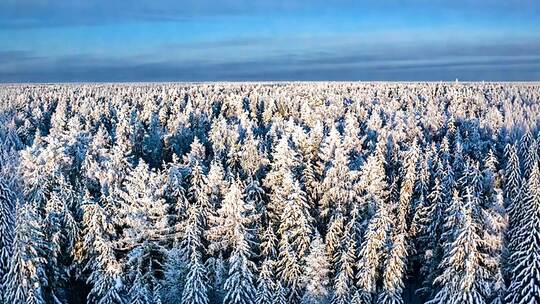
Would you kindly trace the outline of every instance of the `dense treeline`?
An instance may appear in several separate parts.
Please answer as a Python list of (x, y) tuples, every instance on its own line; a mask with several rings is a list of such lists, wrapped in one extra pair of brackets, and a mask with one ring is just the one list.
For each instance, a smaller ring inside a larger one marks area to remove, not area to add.
[(213, 84), (83, 85), (20, 85), (0, 87), (0, 303), (224, 303), (229, 304), (340, 303), (540, 303), (540, 187), (539, 150), (540, 86), (536, 84), (457, 83), (401, 84), (388, 83), (217, 83)]

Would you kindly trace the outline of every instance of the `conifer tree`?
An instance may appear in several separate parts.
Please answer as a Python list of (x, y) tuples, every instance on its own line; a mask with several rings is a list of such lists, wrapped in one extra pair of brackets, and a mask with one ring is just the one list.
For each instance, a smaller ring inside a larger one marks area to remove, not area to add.
[(377, 303), (384, 304), (399, 304), (403, 303), (403, 298), (402, 294), (405, 286), (404, 279), (406, 274), (407, 260), (408, 255), (405, 225), (404, 219), (397, 218), (398, 223), (394, 229), (391, 240), (392, 242), (391, 248), (387, 258), (384, 264), (384, 269), (382, 278), (383, 284), (382, 290), (377, 299)]
[(486, 302), (486, 297), (489, 291), (489, 284), (488, 279), (490, 274), (485, 267), (490, 261), (482, 254), (481, 249), (483, 245), (482, 237), (478, 234), (479, 230), (479, 224), (474, 217), (474, 211), (477, 207), (472, 186), (466, 186), (465, 203), (459, 207), (459, 211), (456, 215), (457, 221), (457, 226), (454, 233), (455, 237), (448, 245), (444, 258), (440, 266), (443, 272), (435, 280), (435, 284), (441, 287), (432, 299), (428, 303), (432, 304), (443, 303), (464, 303), (479, 304)]
[(162, 165), (163, 151), (163, 127), (162, 127), (157, 114), (153, 113), (151, 117), (149, 125), (148, 130), (144, 136), (142, 146), (142, 150), (144, 158), (149, 165), (153, 168), (158, 168)]
[(360, 248), (357, 266), (358, 271), (357, 276), (357, 285), (361, 300), (367, 303), (371, 301), (377, 290), (376, 285), (380, 275), (380, 268), (387, 240), (390, 223), (390, 218), (388, 212), (388, 207), (383, 204), (381, 204), (373, 218), (370, 221), (365, 234), (363, 243)]
[(208, 182), (208, 178), (204, 171), (205, 169), (199, 158), (203, 152), (202, 151), (202, 146), (192, 144), (192, 152), (187, 158), (192, 160), (189, 164), (188, 184), (187, 195), (189, 203), (199, 208), (202, 216), (201, 223), (203, 227), (207, 227), (210, 217), (214, 215), (214, 209), (210, 201), (211, 188)]
[(262, 234), (260, 246), (260, 255), (271, 259), (276, 259), (278, 255), (277, 247), (278, 245), (278, 240), (275, 234), (271, 224), (269, 224), (266, 228)]
[[(9, 189), (7, 183), (1, 174), (0, 177), (0, 294), (4, 296), (4, 277), (7, 273), (9, 269), (9, 263), (12, 251), (14, 233), (15, 223), (15, 195), (11, 189)], [(0, 303), (2, 303), (3, 296), (0, 296)]]
[(229, 275), (225, 283), (224, 287), (226, 294), (225, 293), (224, 303), (229, 304), (244, 304), (253, 303), (256, 298), (256, 290), (254, 284), (254, 278), (252, 271), (255, 266), (253, 262), (249, 260), (251, 254), (249, 246), (249, 241), (246, 237), (246, 231), (240, 227), (236, 227), (236, 233), (237, 233), (233, 251), (229, 259)]
[(329, 226), (327, 230), (326, 237), (326, 253), (329, 258), (331, 262), (335, 262), (335, 260), (341, 248), (345, 230), (344, 217), (340, 213), (336, 213), (330, 220)]
[(34, 206), (27, 204), (22, 205), (18, 205), (12, 252), (9, 269), (5, 276), (4, 287), (4, 301), (7, 303), (46, 303), (44, 289), (47, 283), (46, 279), (45, 270), (46, 261), (45, 254), (46, 247), (44, 234), (42, 230), (43, 226), (40, 221)]
[[(517, 229), (522, 226), (523, 213), (524, 208), (522, 198), (521, 200), (522, 190), (522, 178), (519, 159), (515, 144), (507, 144), (505, 148), (505, 156), (506, 160), (504, 194), (505, 204), (508, 211), (509, 220), (508, 227), (508, 239), (513, 240)], [(511, 241), (508, 248), (511, 252), (514, 249), (513, 242)]]
[(386, 159), (385, 161), (387, 150), (386, 143), (382, 136), (377, 143), (375, 151), (368, 158), (362, 169), (361, 176), (357, 186), (366, 191), (362, 199), (368, 203), (368, 212), (374, 213), (382, 202), (389, 196), (389, 188), (385, 169)]
[(326, 171), (325, 177), (320, 186), (322, 195), (320, 202), (320, 217), (331, 217), (336, 212), (345, 213), (349, 208), (349, 206), (355, 198), (355, 193), (352, 188), (347, 156), (344, 149), (340, 144), (335, 150), (335, 155), (330, 167)]
[(113, 240), (114, 234), (114, 228), (111, 221), (112, 217), (107, 213), (107, 209), (94, 202), (87, 191), (84, 198), (82, 207), (83, 211), (83, 242), (85, 251), (86, 270), (91, 271), (87, 281), (92, 287), (87, 297), (88, 301), (92, 302), (108, 304), (122, 304), (127, 302), (122, 275), (121, 265), (115, 257)]
[(248, 234), (246, 241), (251, 244), (252, 240), (252, 225), (257, 218), (254, 207), (246, 202), (245, 203), (243, 192), (241, 186), (237, 180), (231, 183), (227, 193), (224, 198), (221, 207), (216, 211), (217, 215), (213, 217), (210, 230), (208, 234), (208, 238), (211, 242), (210, 246), (210, 250), (215, 252), (220, 251), (228, 252), (233, 251), (239, 232), (235, 230), (240, 228)]
[(538, 292), (540, 289), (540, 278), (538, 274), (540, 267), (540, 172), (538, 164), (533, 166), (526, 185), (526, 191), (523, 197), (525, 210), (521, 211), (525, 219), (521, 222), (523, 226), (518, 228), (513, 237), (517, 239), (515, 247), (511, 254), (510, 259), (513, 266), (510, 285), (507, 292), (506, 303), (534, 303), (540, 301), (540, 296)]
[(327, 300), (329, 293), (328, 286), (329, 288), (329, 269), (330, 265), (325, 249), (324, 244), (319, 236), (316, 236), (311, 243), (310, 252), (306, 259), (306, 267), (304, 272), (303, 283), (305, 286), (305, 292), (301, 300), (301, 304), (310, 304), (323, 303)]
[(335, 276), (333, 287), (333, 294), (331, 302), (333, 304), (341, 304), (350, 303), (353, 297), (355, 289), (354, 286), (354, 269), (356, 261), (356, 245), (355, 236), (351, 229), (347, 229), (348, 233), (344, 238), (345, 248), (341, 249), (341, 254), (338, 261), (338, 269)]
[(309, 212), (309, 206), (307, 205), (305, 192), (300, 187), (299, 183), (293, 180), (291, 174), (286, 174), (283, 180), (285, 187), (291, 190), (284, 203), (282, 215), (279, 226), (278, 233), (282, 235), (288, 233), (290, 243), (292, 247), (291, 249), (296, 251), (297, 257), (301, 259), (306, 256), (309, 248), (313, 228), (312, 224), (313, 220)]
[(294, 171), (298, 166), (299, 160), (298, 155), (294, 149), (290, 147), (288, 136), (283, 135), (279, 140), (273, 149), (271, 157), (272, 159), (270, 171), (269, 171), (264, 180), (264, 185), (270, 189), (268, 208), (268, 215), (271, 221), (272, 220), (278, 223), (283, 211), (283, 203), (291, 192), (292, 190), (284, 184), (284, 180), (287, 175), (293, 174), (294, 179)]
[(275, 262), (269, 259), (265, 259), (260, 268), (259, 273), (258, 279), (257, 288), (256, 304), (272, 304), (274, 300), (276, 289), (276, 285), (274, 276), (273, 271), (275, 267)]
[(301, 295), (302, 271), (299, 259), (295, 250), (293, 250), (290, 241), (290, 232), (282, 234), (279, 244), (279, 254), (277, 264), (278, 280), (282, 285), (285, 290), (287, 301), (287, 303), (298, 303)]
[(505, 234), (508, 223), (508, 219), (506, 211), (504, 207), (504, 200), (502, 191), (500, 188), (500, 178), (497, 169), (498, 162), (492, 150), (490, 150), (484, 164), (484, 169), (482, 173), (484, 190), (485, 206), (482, 210), (482, 217), (483, 227), (482, 232), (485, 246), (482, 250), (492, 262), (487, 265), (487, 268), (490, 273), (491, 289), (488, 299), (492, 299), (493, 304), (503, 303), (506, 290), (503, 265), (503, 260), (506, 253), (504, 248), (505, 242)]
[(163, 273), (162, 292), (161, 292), (164, 303), (181, 303), (182, 299), (182, 295), (184, 288), (185, 280), (187, 276), (188, 268), (188, 263), (187, 258), (189, 255), (180, 248), (176, 246), (166, 252), (163, 265)]
[(190, 261), (188, 265), (189, 270), (186, 277), (186, 281), (183, 289), (182, 296), (181, 304), (207, 304), (209, 303), (207, 291), (206, 272), (204, 266), (201, 261), (200, 254), (197, 250), (192, 250)]
[(285, 304), (289, 303), (287, 300), (286, 295), (286, 291), (281, 282), (279, 281), (278, 281), (274, 298), (273, 304)]
[(217, 258), (207, 260), (207, 263), (212, 270), (212, 274), (209, 277), (211, 289), (211, 293), (210, 302), (217, 302), (221, 303), (225, 295), (224, 290), (224, 285), (228, 272), (226, 268), (226, 262), (223, 257), (223, 254), (220, 252)]

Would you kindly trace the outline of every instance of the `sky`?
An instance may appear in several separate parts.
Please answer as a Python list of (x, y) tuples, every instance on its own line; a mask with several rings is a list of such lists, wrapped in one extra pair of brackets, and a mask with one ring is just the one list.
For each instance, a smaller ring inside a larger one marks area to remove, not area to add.
[(197, 81), (271, 81), (278, 80), (325, 81), (433, 81), (458, 79), (462, 81), (540, 81), (540, 0), (456, 0), (452, 1), (430, 0), (395, 1), (391, 0), (227, 0), (223, 1), (213, 0), (1, 0), (0, 5), (0, 82), (102, 82)]

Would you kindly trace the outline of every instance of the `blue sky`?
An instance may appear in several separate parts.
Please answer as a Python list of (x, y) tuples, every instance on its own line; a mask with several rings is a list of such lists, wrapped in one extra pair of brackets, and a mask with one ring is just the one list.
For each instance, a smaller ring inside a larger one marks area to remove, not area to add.
[(149, 81), (280, 80), (427, 80), (431, 81), (446, 80), (540, 80), (540, 0), (470, 1), (413, 0), (409, 1), (289, 0), (232, 0), (222, 1), (200, 0), (154, 0), (122, 1), (100, 0), (1, 0), (0, 5), (0, 82)]

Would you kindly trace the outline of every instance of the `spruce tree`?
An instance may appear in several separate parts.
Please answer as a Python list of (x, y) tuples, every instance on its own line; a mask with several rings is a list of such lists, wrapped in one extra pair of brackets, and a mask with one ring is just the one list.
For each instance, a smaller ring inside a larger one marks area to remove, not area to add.
[(341, 304), (350, 303), (353, 297), (355, 289), (354, 286), (354, 269), (356, 261), (356, 238), (351, 229), (347, 229), (347, 233), (343, 240), (345, 245), (341, 252), (340, 256), (337, 262), (338, 268), (334, 277), (331, 304)]
[(7, 183), (1, 174), (0, 177), (0, 296), (0, 303), (2, 303), (4, 292), (4, 277), (7, 273), (9, 269), (9, 262), (11, 258), (14, 234), (15, 222), (15, 195), (12, 190), (8, 187)]
[(45, 268), (47, 261), (45, 255), (47, 248), (45, 241), (45, 236), (42, 230), (43, 226), (35, 209), (30, 203), (17, 206), (17, 213), (12, 252), (10, 259), (9, 269), (5, 276), (4, 287), (4, 301), (7, 303), (46, 303), (44, 289), (47, 283), (46, 279)]
[(196, 250), (192, 250), (190, 261), (188, 267), (189, 270), (185, 279), (186, 281), (183, 289), (182, 296), (181, 304), (207, 304), (209, 303), (205, 269), (200, 257), (200, 253)]
[(275, 262), (273, 260), (265, 259), (260, 267), (257, 285), (257, 294), (255, 304), (272, 304), (274, 300), (276, 289), (276, 285), (274, 275)]
[(278, 233), (282, 235), (288, 233), (290, 237), (289, 240), (292, 246), (292, 249), (296, 251), (296, 255), (300, 258), (304, 258), (307, 254), (310, 245), (311, 237), (313, 230), (313, 220), (309, 212), (309, 206), (307, 205), (305, 192), (301, 189), (300, 184), (292, 178), (291, 174), (286, 174), (283, 180), (283, 184), (291, 191), (284, 202), (283, 211), (281, 214), (280, 223)]
[(484, 242), (481, 235), (479, 235), (480, 227), (478, 219), (474, 217), (474, 210), (479, 206), (476, 206), (477, 202), (474, 197), (474, 191), (472, 186), (467, 186), (466, 191), (464, 204), (460, 206), (457, 215), (457, 225), (454, 232), (455, 238), (449, 243), (443, 260), (440, 265), (442, 272), (434, 281), (440, 288), (432, 300), (427, 303), (431, 304), (444, 303), (462, 303), (481, 304), (486, 302), (486, 297), (489, 291), (489, 273), (485, 267), (490, 261), (481, 251)]
[(300, 299), (301, 293), (302, 275), (301, 262), (295, 250), (293, 250), (290, 241), (290, 232), (282, 234), (279, 244), (279, 254), (277, 262), (277, 272), (278, 274), (277, 279), (282, 285), (288, 303), (298, 303)]
[(375, 215), (370, 221), (365, 234), (363, 243), (360, 247), (359, 258), (357, 265), (358, 272), (357, 275), (357, 285), (361, 300), (367, 303), (371, 302), (373, 297), (376, 293), (377, 289), (377, 281), (380, 276), (380, 269), (390, 226), (390, 217), (388, 213), (388, 206), (381, 203)]
[(246, 231), (242, 231), (242, 228), (238, 227), (234, 249), (229, 259), (229, 275), (224, 285), (225, 293), (224, 303), (229, 304), (245, 304), (254, 303), (256, 298), (256, 289), (254, 285), (254, 275), (251, 273), (255, 266), (253, 262), (249, 260), (251, 253), (248, 240), (245, 235)]
[(87, 298), (89, 302), (93, 302), (107, 304), (120, 304), (127, 303), (125, 287), (122, 278), (122, 272), (121, 265), (115, 257), (113, 239), (115, 235), (114, 228), (108, 210), (92, 200), (88, 191), (84, 198), (82, 207), (83, 211), (83, 246), (85, 253), (85, 269), (90, 272), (87, 282), (92, 286)]
[(518, 228), (513, 237), (518, 239), (510, 257), (513, 266), (510, 285), (506, 297), (506, 302), (522, 304), (527, 303), (534, 303), (540, 301), (540, 278), (538, 274), (540, 267), (540, 172), (538, 164), (533, 166), (526, 185), (526, 191), (523, 197), (523, 203), (524, 209), (521, 213), (524, 217), (521, 222), (523, 226)]
[(377, 299), (377, 303), (384, 304), (403, 304), (403, 297), (402, 295), (405, 285), (404, 281), (406, 274), (408, 252), (407, 245), (406, 232), (404, 228), (404, 219), (398, 219), (399, 224), (397, 224), (392, 233), (392, 245), (386, 261), (385, 260), (382, 279), (383, 283), (383, 288)]
[(301, 304), (310, 304), (323, 303), (327, 300), (329, 293), (328, 286), (329, 288), (329, 271), (330, 265), (329, 260), (326, 254), (325, 248), (320, 236), (316, 236), (312, 242), (310, 248), (310, 252), (306, 259), (306, 267), (304, 272), (303, 283), (306, 286), (304, 294), (301, 300)]

